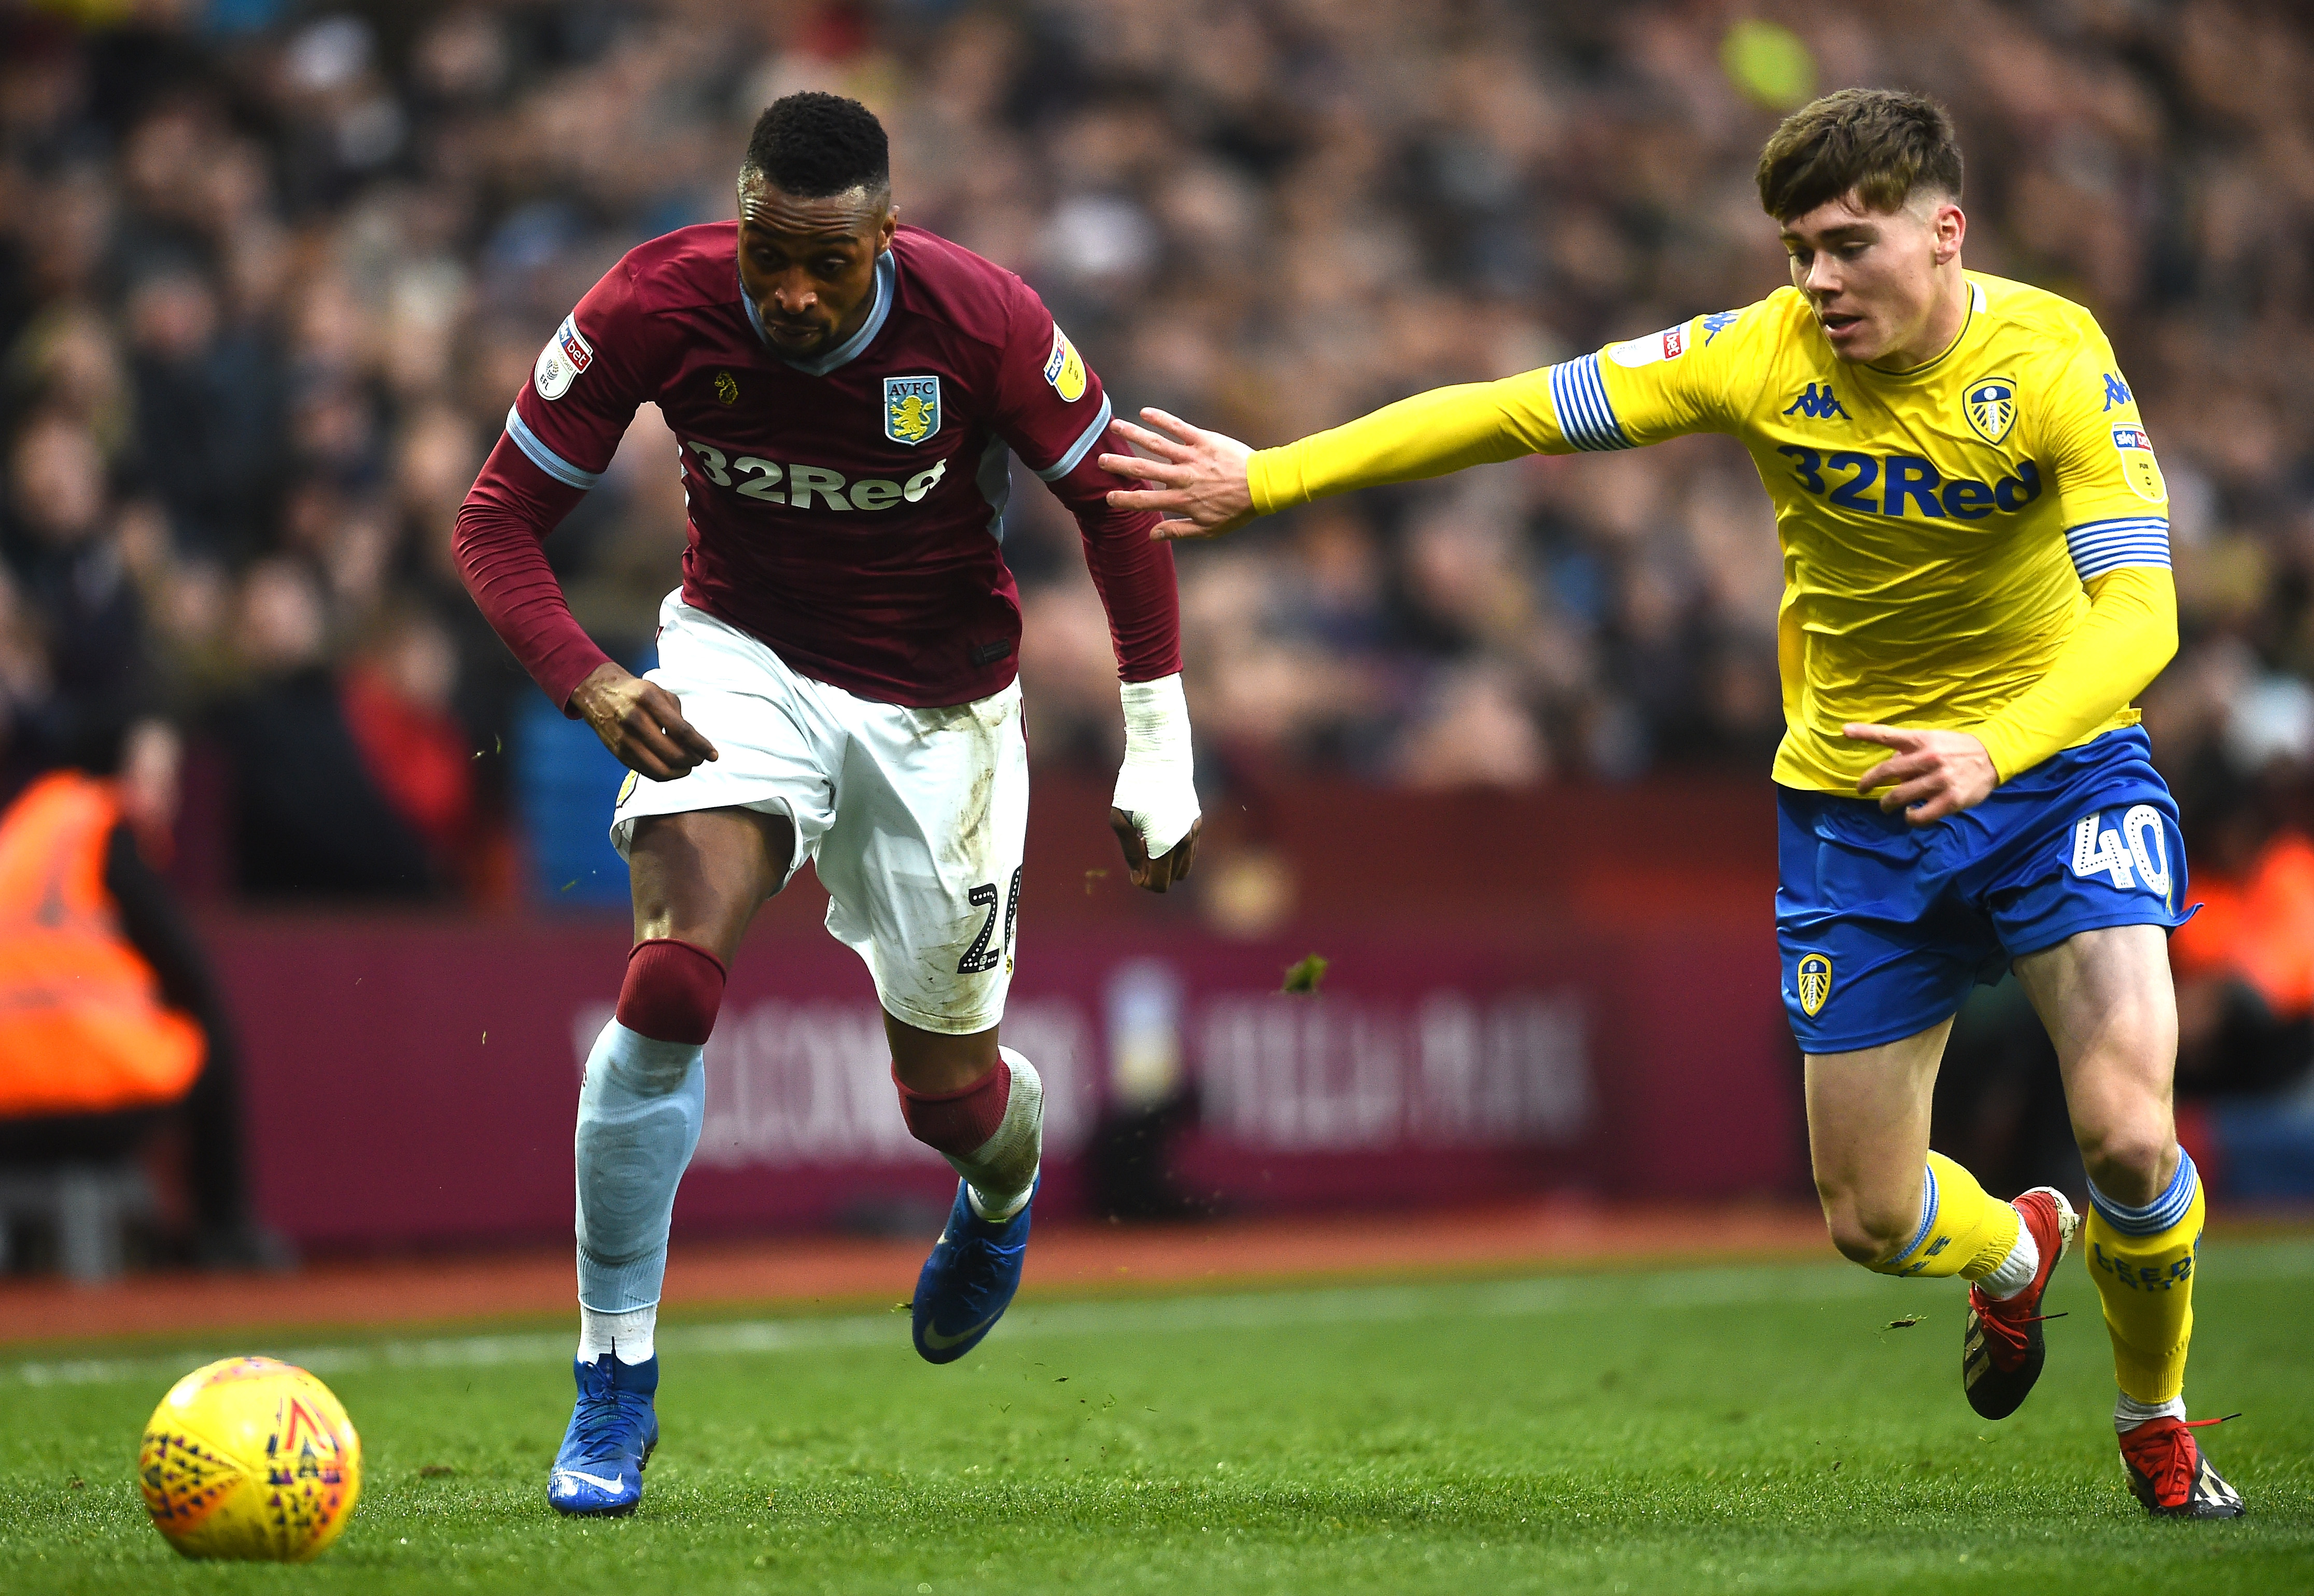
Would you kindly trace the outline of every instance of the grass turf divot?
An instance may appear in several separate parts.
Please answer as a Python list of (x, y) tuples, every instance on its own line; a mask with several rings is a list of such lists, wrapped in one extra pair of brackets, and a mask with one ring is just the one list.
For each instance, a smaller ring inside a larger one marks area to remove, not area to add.
[[(519, 1592), (630, 1588), (680, 1581), (685, 1596), (728, 1592), (1023, 1592), (1352, 1591), (1954, 1591), (2088, 1587), (2212, 1592), (2302, 1590), (2314, 1558), (2314, 1383), (2305, 1379), (2305, 1324), (2314, 1321), (2314, 1245), (2212, 1241), (2204, 1250), (2190, 1395), (2199, 1410), (2250, 1415), (2205, 1436), (2253, 1516), (2228, 1525), (2151, 1523), (2124, 1493), (2112, 1441), (2110, 1363), (2092, 1287), (2077, 1268), (2058, 1276), (2048, 1372), (2022, 1413), (2000, 1425), (1976, 1420), (1959, 1393), (1957, 1287), (1886, 1280), (1833, 1264), (1022, 1305), (972, 1358), (946, 1370), (920, 1364), (895, 1316), (671, 1323), (661, 1335), (663, 1444), (639, 1516), (622, 1522), (560, 1522), (543, 1503), (544, 1472), (568, 1410), (570, 1334), (555, 1330), (252, 1347), (304, 1362), (331, 1382), (361, 1425), (368, 1452), (365, 1501), (339, 1548), (302, 1571), (183, 1565), (145, 1524), (131, 1471), (137, 1428), (166, 1384), (210, 1349), (0, 1363), (0, 1548), (10, 1592), (174, 1591)], [(1891, 1319), (1925, 1312), (1921, 1327), (1889, 1336)]]

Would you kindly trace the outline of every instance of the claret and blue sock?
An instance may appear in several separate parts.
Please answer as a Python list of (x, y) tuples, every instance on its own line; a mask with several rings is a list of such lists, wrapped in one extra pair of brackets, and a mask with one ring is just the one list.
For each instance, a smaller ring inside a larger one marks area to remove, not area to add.
[(913, 1306), (913, 1335), (918, 1353), (932, 1363), (952, 1362), (979, 1344), (1010, 1304), (1020, 1279), (1040, 1160), (1043, 1105), (1041, 1080), (1029, 1061), (1011, 1048), (1000, 1048), (998, 1063), (985, 1075), (962, 1090), (942, 1094), (920, 1093), (896, 1080), (905, 1119), (914, 1136), (942, 1153), (961, 1178), (944, 1230), (921, 1272)]
[(712, 955), (687, 942), (660, 938), (641, 942), (631, 951), (617, 1010), (590, 1052), (581, 1089), (575, 1141), (578, 1198), (576, 1236), (581, 1336), (573, 1368), (578, 1398), (551, 1476), (550, 1502), (566, 1514), (615, 1514), (631, 1512), (640, 1500), (642, 1471), (658, 1436), (652, 1398), (658, 1383), (655, 1330), (676, 1188), (699, 1141), (704, 1109), (703, 1045), (711, 1032), (724, 985), (724, 967)]

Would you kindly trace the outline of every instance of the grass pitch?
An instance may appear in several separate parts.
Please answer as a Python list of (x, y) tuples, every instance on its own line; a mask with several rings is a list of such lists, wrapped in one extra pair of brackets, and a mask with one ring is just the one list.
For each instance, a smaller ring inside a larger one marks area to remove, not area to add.
[[(2248, 1413), (2204, 1438), (2253, 1512), (2229, 1524), (2151, 1522), (2125, 1493), (2109, 1427), (2110, 1362), (2093, 1287), (2071, 1262), (2053, 1289), (2049, 1369), (2024, 1411), (1997, 1426), (1975, 1419), (1958, 1390), (1959, 1284), (1889, 1282), (1834, 1264), (1021, 1305), (970, 1359), (941, 1370), (917, 1362), (902, 1317), (676, 1323), (661, 1333), (663, 1443), (638, 1518), (563, 1522), (544, 1503), (545, 1473), (570, 1406), (570, 1336), (561, 1327), (456, 1339), (119, 1350), (95, 1361), (0, 1361), (0, 1585), (12, 1592), (1020, 1592), (1954, 1591), (2305, 1592), (2314, 1580), (2314, 1248), (2305, 1240), (2205, 1246), (2191, 1387), (2198, 1413)], [(306, 1568), (185, 1564), (146, 1525), (132, 1473), (140, 1425), (175, 1374), (224, 1351), (272, 1351), (330, 1380), (365, 1434), (364, 1500), (339, 1546)]]

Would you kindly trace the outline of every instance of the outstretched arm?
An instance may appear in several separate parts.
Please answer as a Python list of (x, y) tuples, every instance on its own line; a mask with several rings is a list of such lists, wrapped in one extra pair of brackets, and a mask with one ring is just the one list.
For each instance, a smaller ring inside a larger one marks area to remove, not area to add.
[(1117, 430), (1153, 458), (1104, 454), (1103, 468), (1153, 486), (1111, 493), (1109, 501), (1119, 508), (1158, 512), (1167, 516), (1152, 533), (1158, 539), (1208, 538), (1223, 534), (1261, 515), (1337, 492), (1444, 474), (1550, 448), (1560, 440), (1547, 400), (1547, 371), (1493, 383), (1447, 387), (1412, 396), (1354, 421), (1276, 449), (1256, 452), (1228, 436), (1198, 428), (1159, 410), (1142, 411), (1153, 430), (1119, 422)]
[(1100, 458), (1102, 468), (1144, 485), (1111, 493), (1112, 506), (1165, 516), (1152, 535), (1165, 540), (1219, 536), (1260, 516), (1334, 493), (1431, 477), (1527, 454), (1621, 449), (1735, 424), (1729, 387), (1743, 372), (1746, 311), (1688, 322), (1566, 361), (1497, 381), (1437, 388), (1388, 405), (1363, 418), (1274, 449), (1253, 451), (1232, 437), (1197, 428), (1161, 410), (1141, 412), (1152, 429), (1120, 424), (1121, 432), (1151, 458), (1108, 453)]
[(458, 512), (453, 547), (463, 579), (490, 623), (555, 704), (567, 714), (584, 719), (623, 764), (653, 780), (674, 780), (717, 754), (711, 744), (684, 719), (676, 696), (612, 662), (578, 624), (543, 550), (543, 540), (586, 491), (551, 478), (502, 435)]

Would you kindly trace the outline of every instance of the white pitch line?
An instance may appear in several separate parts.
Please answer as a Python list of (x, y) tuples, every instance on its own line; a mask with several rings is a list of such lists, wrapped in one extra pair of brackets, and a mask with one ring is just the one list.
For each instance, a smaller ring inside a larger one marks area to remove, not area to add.
[[(1202, 1296), (1023, 1304), (1006, 1318), (1002, 1338), (1181, 1333), (1406, 1322), (1431, 1318), (1510, 1318), (1619, 1307), (1663, 1309), (1720, 1308), (1770, 1302), (1832, 1302), (1909, 1289), (1863, 1271), (1827, 1265), (1773, 1265), (1529, 1278), (1486, 1283), (1267, 1291)], [(538, 1332), (281, 1348), (274, 1354), (322, 1376), (383, 1370), (467, 1368), (556, 1361), (570, 1353), (570, 1335)], [(693, 1355), (755, 1354), (905, 1345), (899, 1315), (888, 1313), (668, 1326), (658, 1339), (670, 1352)], [(164, 1380), (223, 1354), (177, 1353), (126, 1358), (29, 1362), (0, 1367), (0, 1383), (39, 1387)], [(2292, 1240), (2227, 1248), (2221, 1266), (2224, 1280), (2250, 1282), (2314, 1276), (2314, 1243)]]

